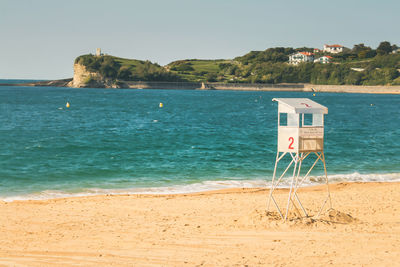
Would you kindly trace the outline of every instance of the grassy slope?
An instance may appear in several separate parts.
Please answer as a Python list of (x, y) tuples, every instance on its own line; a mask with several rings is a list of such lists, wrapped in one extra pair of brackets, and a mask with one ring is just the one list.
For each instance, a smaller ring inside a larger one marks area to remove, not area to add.
[(128, 66), (126, 67), (134, 68), (140, 65), (142, 66), (146, 64), (144, 63), (147, 61), (143, 61), (134, 59), (118, 58), (120, 57), (113, 57), (113, 59), (123, 66)]
[[(204, 60), (191, 59), (187, 60), (183, 60), (172, 62), (165, 66), (167, 70), (177, 64), (184, 63), (189, 63), (193, 69), (192, 71), (178, 71), (170, 70), (171, 72), (176, 74), (188, 80), (193, 81), (199, 81), (200, 77), (202, 72), (211, 73), (217, 74), (220, 70), (219, 64), (224, 63), (231, 63), (233, 60), (226, 60), (222, 59), (216, 60)], [(129, 67), (131, 69), (135, 69), (136, 67), (145, 65), (145, 61), (138, 60), (134, 59), (130, 59), (114, 57), (112, 58), (123, 66)], [(160, 68), (164, 68), (161, 65)]]
[[(125, 67), (134, 72), (139, 68), (145, 68), (146, 62), (149, 63), (149, 61), (145, 61), (133, 59), (130, 59), (115, 57), (112, 58), (122, 66), (120, 67)], [(165, 69), (157, 64), (151, 63), (152, 68), (156, 70), (159, 69), (160, 71)]]
[(189, 71), (181, 71), (169, 70), (174, 73), (189, 81), (206, 81), (206, 74), (213, 74), (217, 75), (220, 70), (219, 64), (226, 63), (232, 63), (232, 60), (218, 59), (220, 60), (204, 60), (191, 59), (187, 60), (181, 60), (169, 63), (165, 68), (170, 69), (180, 64), (188, 64), (194, 69)]

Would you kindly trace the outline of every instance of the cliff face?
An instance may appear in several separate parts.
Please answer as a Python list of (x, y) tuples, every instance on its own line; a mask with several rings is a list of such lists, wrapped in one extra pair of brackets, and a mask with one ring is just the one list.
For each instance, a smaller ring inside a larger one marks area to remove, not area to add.
[(69, 88), (70, 87), (79, 88), (116, 88), (120, 87), (116, 85), (114, 81), (105, 78), (100, 75), (100, 73), (95, 72), (91, 72), (86, 69), (86, 67), (80, 64), (74, 64), (74, 75), (72, 81), (68, 83)]
[(88, 82), (93, 79), (98, 77), (98, 74), (87, 71), (86, 67), (80, 64), (74, 64), (74, 74), (73, 79), (70, 85), (70, 87), (80, 88), (82, 87), (86, 87)]

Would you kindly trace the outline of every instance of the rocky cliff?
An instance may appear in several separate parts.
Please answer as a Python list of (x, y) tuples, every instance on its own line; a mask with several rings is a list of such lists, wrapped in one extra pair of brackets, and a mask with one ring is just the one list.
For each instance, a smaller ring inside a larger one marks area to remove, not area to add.
[(101, 76), (100, 73), (96, 72), (92, 72), (88, 71), (86, 67), (78, 63), (79, 64), (74, 64), (74, 75), (72, 81), (68, 83), (68, 87), (81, 88), (118, 88), (121, 86), (118, 86), (116, 81), (115, 80), (107, 79)]

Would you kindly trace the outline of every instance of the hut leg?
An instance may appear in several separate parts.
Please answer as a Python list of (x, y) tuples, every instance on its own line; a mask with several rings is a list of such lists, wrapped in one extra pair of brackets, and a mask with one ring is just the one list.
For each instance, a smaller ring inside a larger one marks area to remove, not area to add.
[(274, 190), (274, 183), (276, 174), (277, 166), (279, 159), (279, 152), (277, 152), (276, 157), (275, 165), (272, 179), (271, 184), (269, 198), (267, 206), (267, 212), (269, 212), (270, 202), (271, 202), (272, 194)]
[(327, 192), (327, 196), (317, 216), (318, 217), (319, 217), (327, 201), (329, 200), (330, 209), (332, 209), (332, 204), (330, 194), (329, 184), (328, 179), (326, 167), (325, 157), (323, 152), (321, 152), (321, 160), (323, 163), (325, 176)]
[(298, 160), (299, 155), (297, 152), (294, 158), (295, 163), (293, 173), (291, 185), (289, 193), (288, 201), (286, 211), (285, 217), (285, 221), (287, 221), (288, 213), (290, 206), (293, 188), (295, 186), (295, 182), (296, 172)]
[(296, 184), (295, 189), (293, 194), (296, 199), (298, 203), (302, 209), (306, 217), (308, 217), (308, 215), (299, 198), (296, 192), (301, 184), (300, 182), (299, 184), (300, 173), (302, 165), (303, 157), (303, 153), (301, 153), (300, 156), (299, 161), (299, 165), (297, 173), (296, 182)]

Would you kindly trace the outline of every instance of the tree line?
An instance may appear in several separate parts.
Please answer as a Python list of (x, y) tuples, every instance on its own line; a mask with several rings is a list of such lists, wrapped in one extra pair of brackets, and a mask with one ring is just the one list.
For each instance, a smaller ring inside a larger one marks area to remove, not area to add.
[(199, 65), (200, 60), (181, 60), (173, 62), (164, 67), (149, 61), (127, 60), (110, 56), (82, 55), (74, 61), (83, 65), (90, 71), (100, 73), (104, 78), (129, 81), (170, 81), (248, 83), (302, 83), (344, 85), (400, 85), (400, 52), (398, 46), (387, 41), (383, 41), (374, 49), (362, 43), (354, 45), (353, 48), (344, 48), (342, 53), (334, 54), (319, 52), (314, 57), (328, 55), (332, 56), (332, 62), (328, 64), (314, 63), (301, 63), (295, 66), (288, 64), (289, 56), (298, 51), (314, 52), (313, 48), (303, 47), (299, 48), (283, 47), (270, 48), (263, 51), (253, 51), (232, 60), (208, 60), (207, 65)]
[(253, 51), (243, 56), (235, 58), (236, 63), (220, 65), (220, 72), (218, 77), (222, 78), (227, 75), (231, 75), (235, 78), (229, 82), (272, 83), (302, 83), (323, 84), (342, 85), (346, 84), (351, 85), (400, 85), (400, 54), (398, 46), (390, 44), (390, 42), (385, 41), (380, 43), (378, 47), (374, 49), (363, 44), (357, 44), (351, 49), (345, 48), (342, 53), (332, 54), (321, 52), (316, 53), (315, 57), (329, 55), (333, 57), (332, 63), (328, 64), (314, 63), (301, 63), (295, 66), (287, 63), (290, 55), (298, 51), (313, 52), (313, 48), (302, 47), (297, 49), (280, 47), (267, 49), (264, 51)]

